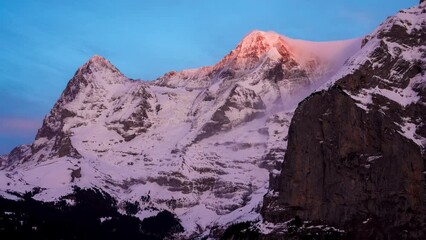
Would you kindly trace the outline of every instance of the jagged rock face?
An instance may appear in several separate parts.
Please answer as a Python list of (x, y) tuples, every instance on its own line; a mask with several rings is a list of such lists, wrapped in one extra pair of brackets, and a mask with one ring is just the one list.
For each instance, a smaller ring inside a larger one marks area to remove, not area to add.
[[(421, 239), (425, 236), (426, 216), (426, 184), (425, 180), (426, 160), (424, 150), (426, 146), (424, 125), (426, 113), (425, 101), (426, 71), (425, 55), (426, 45), (426, 12), (423, 5), (400, 12), (390, 18), (366, 39), (360, 52), (348, 61), (348, 65), (342, 69), (343, 76), (330, 88), (312, 95), (302, 102), (296, 110), (289, 129), (288, 146), (280, 176), (271, 182), (271, 192), (264, 198), (263, 215), (268, 222), (284, 222), (296, 216), (300, 216), (303, 220), (316, 221), (346, 229), (350, 239)], [(370, 220), (375, 224), (368, 224)]]
[[(426, 117), (426, 109), (424, 106), (426, 99), (425, 82), (426, 60), (426, 12), (424, 7), (421, 7), (402, 11), (395, 17), (390, 18), (384, 25), (383, 29), (380, 29), (366, 39), (373, 39), (371, 44), (364, 47), (375, 47), (368, 60), (362, 63), (360, 67), (351, 74), (342, 78), (338, 83), (343, 88), (351, 94), (366, 109), (370, 111), (380, 111), (402, 126), (402, 131), (406, 132), (407, 128), (415, 128), (412, 139), (422, 146), (426, 145), (426, 131), (425, 127)], [(409, 18), (419, 19), (417, 23), (410, 23)]]
[[(131, 140), (135, 135), (144, 131), (151, 125), (147, 120), (148, 116), (147, 111), (153, 111), (147, 99), (152, 98), (142, 85), (132, 81), (127, 78), (114, 66), (110, 62), (103, 58), (95, 55), (85, 64), (79, 68), (54, 106), (48, 116), (44, 119), (42, 127), (39, 130), (32, 148), (33, 157), (37, 154), (38, 160), (43, 160), (54, 157), (66, 157), (81, 158), (82, 156), (74, 146), (70, 138), (74, 133), (73, 129), (83, 126), (87, 126), (90, 121), (97, 121), (102, 119), (107, 127), (114, 130), (119, 134), (127, 141)], [(132, 108), (129, 113), (128, 108), (123, 108), (124, 102), (131, 101)], [(120, 96), (122, 91), (129, 91), (129, 95), (124, 97)], [(111, 117), (114, 113), (123, 117)], [(44, 149), (44, 153), (39, 153), (40, 149)], [(109, 109), (109, 105), (113, 105), (113, 109)]]
[(150, 120), (150, 115), (153, 115), (154, 113), (153, 107), (149, 100), (153, 98), (153, 96), (143, 85), (135, 87), (130, 91), (128, 98), (121, 99), (115, 100), (117, 103), (112, 112), (111, 115), (122, 115), (126, 116), (126, 113), (129, 109), (124, 106), (130, 102), (133, 106), (130, 115), (127, 117), (116, 119), (112, 119), (106, 122), (106, 126), (110, 129), (115, 131), (124, 138), (125, 141), (129, 141), (141, 134), (145, 132), (152, 126), (152, 122)]
[[(425, 166), (419, 146), (398, 133), (399, 127), (390, 119), (381, 113), (372, 111), (368, 113), (357, 107), (355, 101), (341, 89), (335, 87), (328, 91), (315, 94), (301, 104), (295, 113), (289, 131), (289, 142), (278, 186), (273, 186), (280, 192), (279, 201), (287, 218), (298, 216), (306, 220), (322, 220), (330, 225), (344, 226), (355, 218), (365, 220), (369, 218), (378, 218), (388, 233), (390, 228), (422, 222), (425, 215), (425, 187), (424, 174)], [(281, 220), (282, 215), (277, 216), (275, 211), (271, 211), (264, 215), (269, 220)], [(419, 225), (417, 230), (422, 229)]]
[(4, 155), (0, 156), (0, 168), (4, 165), (6, 165), (6, 160), (7, 162), (8, 155)]
[(401, 11), (395, 16), (390, 18), (368, 38), (370, 39), (364, 47), (369, 52), (367, 60), (361, 61), (359, 57), (353, 59), (354, 63), (361, 66), (340, 80), (336, 83), (348, 92), (357, 102), (358, 106), (368, 111), (378, 111), (383, 113), (400, 126), (400, 131), (423, 148), (426, 144), (426, 133), (425, 129), (426, 111), (424, 105), (426, 101), (426, 83), (425, 79), (426, 65), (426, 6), (421, 6)]
[(211, 118), (211, 121), (207, 122), (202, 128), (200, 134), (195, 139), (196, 142), (222, 131), (226, 131), (243, 123), (249, 122), (257, 118), (260, 118), (264, 116), (265, 105), (260, 97), (252, 90), (236, 85), (230, 92), (230, 94), (224, 103), (214, 113)]
[(31, 157), (31, 149), (30, 145), (21, 145), (19, 146), (14, 148), (8, 155), (2, 156), (0, 158), (0, 168), (5, 167), (7, 167), (11, 165), (15, 165), (26, 161), (27, 160)]

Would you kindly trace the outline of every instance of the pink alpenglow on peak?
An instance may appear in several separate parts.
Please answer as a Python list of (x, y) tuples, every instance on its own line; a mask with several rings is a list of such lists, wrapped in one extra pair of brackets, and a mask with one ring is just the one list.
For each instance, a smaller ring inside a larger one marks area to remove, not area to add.
[(99, 70), (103, 68), (107, 68), (112, 70), (114, 71), (118, 71), (118, 69), (113, 65), (108, 60), (103, 57), (98, 55), (94, 55), (82, 66), (80, 68), (88, 67), (88, 66), (98, 68), (95, 70)]
[(122, 84), (128, 81), (128, 79), (112, 64), (108, 60), (103, 57), (98, 55), (94, 55), (83, 65), (78, 69), (73, 79), (77, 79), (90, 82), (95, 80), (97, 83), (118, 84)]
[(252, 78), (262, 78), (261, 75), (256, 76), (256, 72), (268, 72), (268, 70), (275, 72), (283, 72), (282, 77), (274, 80), (279, 81), (293, 78), (296, 72), (302, 73), (311, 78), (315, 76), (317, 78), (327, 78), (334, 74), (343, 65), (346, 60), (361, 48), (361, 44), (362, 38), (339, 41), (325, 42), (316, 42), (294, 39), (284, 36), (272, 31), (268, 32), (256, 30), (246, 35), (233, 50), (217, 63), (212, 66), (203, 67), (196, 69), (185, 70), (180, 72), (171, 72), (157, 79), (157, 84), (164, 86), (198, 88), (204, 88), (209, 86), (220, 79), (237, 79), (241, 76), (249, 73), (253, 73)]
[(237, 45), (236, 49), (233, 50), (227, 55), (217, 64), (216, 63), (215, 68), (220, 68), (225, 67), (232, 68), (236, 70), (241, 69), (250, 69), (257, 65), (260, 59), (261, 60), (266, 56), (275, 59), (286, 58), (290, 56), (288, 49), (285, 42), (282, 37), (278, 34), (274, 32), (266, 32), (255, 30), (246, 35), (241, 42)]

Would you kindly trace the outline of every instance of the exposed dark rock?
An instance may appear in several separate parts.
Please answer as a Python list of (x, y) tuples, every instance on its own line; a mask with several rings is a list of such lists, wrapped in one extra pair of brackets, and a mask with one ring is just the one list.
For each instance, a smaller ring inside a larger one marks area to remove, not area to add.
[(54, 128), (53, 126), (57, 126), (58, 124), (63, 125), (66, 118), (76, 116), (76, 114), (67, 109), (63, 108), (58, 105), (55, 105), (55, 106), (51, 111), (49, 115), (44, 119), (42, 127), (38, 130), (36, 137), (36, 139), (43, 138), (51, 139), (55, 137), (60, 131), (60, 129), (58, 128)]
[(284, 75), (283, 71), (282, 66), (281, 64), (277, 64), (276, 66), (265, 73), (265, 78), (268, 79), (269, 79), (275, 83), (283, 79)]
[(215, 99), (215, 97), (211, 95), (212, 94), (208, 91), (207, 91), (203, 94), (205, 95), (203, 99), (203, 101), (211, 101)]
[(82, 177), (81, 172), (81, 166), (80, 168), (74, 169), (70, 169), (71, 171), (71, 182), (74, 182), (76, 178), (80, 178)]
[(158, 115), (158, 112), (162, 109), (160, 104), (157, 104), (155, 107), (156, 112)]
[(220, 72), (220, 73), (218, 77), (222, 79), (231, 79), (235, 77), (235, 72), (230, 69), (227, 69), (227, 70)]
[(265, 199), (264, 219), (275, 222), (297, 216), (307, 220), (322, 220), (329, 224), (344, 226), (351, 223), (355, 216), (364, 220), (374, 216), (385, 229), (386, 235), (400, 228), (409, 231), (412, 237), (421, 236), (425, 226), (425, 181), (424, 176), (425, 164), (419, 146), (398, 133), (399, 127), (390, 119), (379, 112), (367, 112), (357, 107), (355, 101), (337, 86), (328, 91), (315, 94), (298, 106), (289, 129), (289, 141), (279, 185), (275, 190), (279, 192), (279, 198)]
[(261, 165), (261, 167), (263, 167), (269, 170), (275, 169), (280, 170), (281, 170), (281, 165), (279, 164), (283, 158), (285, 153), (286, 149), (277, 148), (273, 148), (269, 150), (262, 159), (263, 161)]
[(17, 147), (16, 147), (6, 156), (2, 157), (4, 161), (0, 162), (0, 168), (6, 168), (12, 165), (19, 164), (17, 163), (25, 162), (31, 155), (31, 149), (30, 145), (21, 145)]
[[(207, 123), (203, 126), (202, 131), (195, 139), (196, 142), (208, 137), (212, 136), (219, 132), (228, 130), (242, 123), (245, 123), (264, 116), (263, 110), (266, 108), (261, 98), (257, 96), (255, 92), (251, 90), (238, 85), (235, 85), (230, 92), (230, 94), (223, 105), (217, 109), (217, 110), (213, 115), (210, 122)], [(240, 119), (236, 122), (231, 122), (227, 115), (227, 111), (240, 111), (244, 109), (250, 109), (249, 113), (244, 116), (243, 119)]]
[(66, 156), (76, 158), (80, 158), (82, 157), (78, 151), (73, 147), (70, 137), (60, 132), (55, 139), (55, 142), (52, 148), (53, 152), (59, 157), (64, 157)]
[(4, 167), (6, 164), (7, 160), (9, 156), (9, 154), (4, 155), (0, 156), (0, 169)]
[(394, 24), (390, 30), (380, 32), (379, 37), (379, 38), (390, 39), (394, 42), (410, 46), (416, 46), (425, 45), (426, 41), (426, 34), (423, 30), (413, 29), (413, 31), (412, 32), (408, 32), (406, 28), (402, 26), (395, 24)]
[(154, 110), (148, 100), (154, 97), (142, 86), (133, 91), (132, 94), (139, 103), (133, 111), (129, 118), (115, 121), (106, 124), (108, 128), (115, 131), (123, 137), (126, 142), (130, 141), (136, 137), (140, 134), (145, 132), (153, 125), (149, 120), (149, 116), (148, 116), (150, 112), (157, 112), (161, 110), (161, 106), (157, 105)]
[[(276, 63), (275, 66), (268, 70), (264, 73), (264, 78), (269, 80), (275, 83), (277, 83), (283, 80), (284, 79), (292, 79), (292, 82), (298, 81), (299, 78), (301, 82), (302, 81), (308, 81), (308, 76), (306, 71), (302, 69), (301, 70), (299, 66), (294, 60), (290, 59), (285, 59), (280, 62)], [(313, 69), (316, 66), (312, 66)], [(308, 84), (308, 82), (305, 83)]]

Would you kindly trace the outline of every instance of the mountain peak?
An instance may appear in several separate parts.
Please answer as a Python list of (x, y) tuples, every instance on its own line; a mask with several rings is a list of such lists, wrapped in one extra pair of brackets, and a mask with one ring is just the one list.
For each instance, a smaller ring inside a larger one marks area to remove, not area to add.
[(274, 47), (278, 48), (285, 45), (284, 41), (280, 35), (274, 32), (267, 32), (256, 30), (254, 30), (244, 37), (242, 41), (238, 45), (236, 50), (240, 50), (238, 51), (245, 54), (254, 54), (258, 56), (263, 54), (269, 50)]
[(118, 69), (105, 58), (99, 55), (96, 55), (96, 54), (92, 56), (81, 68), (92, 66), (97, 66), (99, 71), (99, 68), (104, 68), (113, 69), (118, 71)]
[(232, 67), (236, 69), (244, 68), (245, 69), (249, 69), (255, 66), (260, 60), (266, 56), (273, 59), (286, 58), (290, 56), (288, 48), (282, 36), (274, 32), (267, 32), (258, 30), (254, 30), (244, 37), (234, 50), (233, 50), (223, 59), (215, 67), (222, 67), (226, 66)]
[(272, 44), (281, 37), (278, 33), (271, 31), (266, 32), (266, 31), (257, 30), (253, 30), (245, 36), (241, 42), (242, 43), (249, 44), (258, 43), (260, 42), (266, 44)]
[(263, 40), (265, 37), (265, 33), (267, 32), (259, 30), (254, 30), (250, 32), (242, 39), (241, 43), (242, 42), (249, 42), (259, 38), (261, 40)]
[(95, 54), (87, 61), (92, 63), (95, 62), (108, 62), (108, 60), (101, 56), (96, 54)]
[(96, 81), (100, 83), (102, 82), (111, 84), (120, 83), (124, 83), (127, 79), (116, 67), (103, 57), (98, 55), (94, 55), (83, 65), (78, 69), (73, 79), (81, 80), (85, 79), (87, 81)]
[(107, 60), (99, 55), (94, 55), (84, 64), (80, 67), (78, 69), (71, 80), (68, 83), (61, 97), (58, 101), (61, 102), (70, 102), (74, 100), (81, 90), (89, 86), (92, 88), (101, 88), (105, 89), (109, 87), (106, 87), (113, 84), (123, 84), (129, 81), (118, 69)]

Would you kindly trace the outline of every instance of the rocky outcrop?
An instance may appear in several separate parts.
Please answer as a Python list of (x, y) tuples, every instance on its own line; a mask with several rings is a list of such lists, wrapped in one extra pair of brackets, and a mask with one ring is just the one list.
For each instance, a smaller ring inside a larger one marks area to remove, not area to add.
[[(128, 94), (129, 98), (124, 102), (131, 102), (133, 106), (131, 114), (123, 118), (115, 119), (106, 123), (106, 126), (110, 129), (115, 131), (122, 136), (125, 141), (130, 141), (139, 135), (146, 132), (148, 128), (149, 128), (153, 125), (149, 120), (149, 115), (153, 114), (154, 110), (149, 100), (153, 98), (152, 94), (142, 85), (136, 87)], [(121, 104), (117, 106), (114, 110), (113, 115), (126, 115), (123, 113), (129, 110), (123, 107), (123, 104), (119, 101)]]
[(0, 168), (4, 165), (5, 165), (8, 158), (8, 154), (6, 155), (4, 155), (0, 156)]
[[(43, 154), (39, 154), (39, 160), (43, 160), (47, 157), (62, 157), (67, 156), (75, 158), (81, 158), (80, 154), (74, 147), (70, 139), (71, 134), (68, 129), (64, 129), (67, 119), (77, 117), (76, 107), (68, 106), (73, 103), (81, 101), (86, 106), (77, 106), (81, 108), (88, 107), (96, 110), (96, 115), (92, 117), (99, 117), (102, 110), (106, 108), (101, 100), (107, 90), (107, 85), (118, 84), (123, 84), (130, 81), (123, 75), (107, 60), (102, 57), (95, 55), (87, 62), (77, 70), (75, 74), (50, 112), (45, 118), (42, 126), (38, 131), (32, 149), (32, 153), (36, 154), (42, 149), (48, 147), (52, 150), (47, 155)], [(84, 123), (76, 123), (78, 125)]]
[(249, 122), (253, 120), (264, 116), (265, 105), (260, 97), (252, 90), (236, 85), (231, 90), (223, 105), (222, 105), (216, 110), (212, 116), (211, 121), (208, 122), (202, 127), (201, 132), (195, 139), (196, 142), (222, 131), (226, 131), (243, 123)]
[[(48, 115), (44, 119), (42, 127), (38, 131), (35, 141), (31, 147), (33, 157), (38, 161), (42, 161), (50, 158), (61, 157), (81, 158), (82, 156), (72, 140), (75, 130), (81, 127), (88, 127), (90, 124), (101, 120), (103, 125), (109, 130), (115, 131), (126, 141), (130, 141), (138, 135), (146, 131), (152, 124), (148, 119), (148, 115), (154, 112), (149, 100), (154, 97), (148, 90), (146, 84), (128, 79), (114, 66), (109, 61), (102, 57), (95, 55), (79, 68)], [(129, 94), (123, 95), (124, 91)]]
[[(267, 220), (275, 222), (299, 216), (304, 220), (317, 221), (321, 220), (328, 224), (345, 227), (355, 220), (364, 221), (370, 218), (379, 220), (381, 228), (388, 234), (401, 228), (409, 231), (412, 237), (421, 236), (425, 214), (425, 182), (424, 175), (425, 165), (419, 146), (398, 133), (399, 128), (395, 123), (380, 112), (367, 112), (357, 107), (356, 102), (339, 87), (334, 87), (328, 91), (315, 94), (301, 104), (295, 113), (289, 131), (289, 143), (279, 183), (273, 189), (279, 192), (279, 197), (273, 202), (265, 201), (267, 210), (264, 215)], [(277, 212), (274, 205), (280, 206), (283, 211)]]
[(31, 154), (31, 149), (30, 145), (21, 145), (16, 147), (7, 155), (1, 156), (0, 159), (0, 168), (7, 167), (14, 164), (18, 164), (26, 161), (30, 158)]

